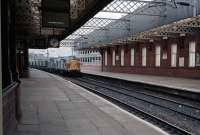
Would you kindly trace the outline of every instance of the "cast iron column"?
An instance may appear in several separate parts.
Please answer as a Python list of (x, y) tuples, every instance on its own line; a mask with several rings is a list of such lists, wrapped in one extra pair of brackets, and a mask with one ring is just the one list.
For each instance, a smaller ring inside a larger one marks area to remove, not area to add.
[(23, 48), (24, 56), (24, 71), (26, 72), (28, 69), (29, 64), (28, 53), (28, 43), (30, 43), (26, 40), (25, 39)]
[(4, 88), (10, 84), (11, 84), (11, 75), (10, 71), (9, 54), (9, 27), (8, 22), (9, 24), (8, 19), (9, 21), (8, 14), (8, 2), (9, 1), (5, 0), (3, 1), (2, 2), (1, 8), (2, 13), (1, 18), (2, 16), (2, 28), (1, 30), (5, 33), (3, 34), (2, 35), (2, 46), (1, 50), (2, 58), (2, 88)]
[(13, 3), (11, 7), (11, 15), (10, 30), (10, 42), (9, 46), (10, 52), (10, 63), (11, 63), (10, 65), (12, 73), (12, 80), (15, 81), (19, 82), (18, 74), (16, 70), (16, 38), (15, 23), (15, 4)]
[[(3, 109), (2, 98), (2, 65), (1, 61), (2, 63), (1, 57), (2, 59), (2, 53), (0, 55), (0, 89), (1, 87), (0, 96), (0, 135), (3, 135), (3, 115), (2, 117), (3, 112), (2, 107)], [(0, 2), (0, 8), (1, 6), (0, 15), (1, 15), (0, 22), (0, 30), (1, 28), (1, 23), (2, 25), (1, 20), (2, 20), (1, 9), (2, 11), (1, 1)], [(1, 42), (2, 43), (1, 37), (2, 35), (1, 34), (1, 30), (0, 32), (0, 52), (2, 52), (1, 50), (2, 46)]]
[(101, 55), (101, 70), (103, 73), (103, 69), (104, 65), (102, 64), (104, 64), (104, 60), (103, 49), (101, 48), (100, 47), (99, 51)]

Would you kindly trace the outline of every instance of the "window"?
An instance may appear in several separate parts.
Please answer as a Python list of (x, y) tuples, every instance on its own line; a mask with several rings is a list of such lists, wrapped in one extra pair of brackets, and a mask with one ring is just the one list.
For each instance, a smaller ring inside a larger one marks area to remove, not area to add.
[(134, 48), (131, 48), (131, 66), (134, 66), (135, 62), (135, 59), (134, 54), (135, 56)]
[(124, 49), (121, 49), (121, 66), (124, 66)]
[(171, 49), (171, 67), (176, 67), (177, 63), (177, 44), (172, 44)]
[(196, 52), (196, 66), (200, 66), (200, 52)]
[(107, 51), (105, 51), (105, 66), (107, 66)]
[(160, 46), (156, 46), (155, 57), (155, 65), (156, 67), (160, 67), (161, 54), (161, 50)]
[(146, 66), (146, 47), (144, 48), (142, 48), (142, 66)]
[(189, 67), (195, 67), (195, 60), (196, 62), (195, 56), (196, 50), (196, 46), (195, 42), (190, 42), (189, 45)]
[(112, 65), (115, 66), (115, 50), (113, 50), (112, 55)]

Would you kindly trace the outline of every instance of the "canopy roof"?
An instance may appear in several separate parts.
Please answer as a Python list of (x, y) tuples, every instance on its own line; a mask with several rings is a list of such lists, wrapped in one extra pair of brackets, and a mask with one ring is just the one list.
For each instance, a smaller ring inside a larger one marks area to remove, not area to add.
[[(197, 27), (196, 20), (190, 19), (185, 19), (189, 21), (188, 22), (184, 20), (187, 24), (181, 26), (180, 24), (182, 21), (156, 28), (142, 32), (123, 38), (112, 39), (112, 41), (110, 42), (101, 41), (102, 33), (99, 37), (98, 34), (107, 31), (111, 31), (114, 29), (122, 30), (123, 28), (120, 26), (117, 28), (112, 25), (118, 22), (125, 22), (124, 26), (128, 26), (130, 21), (128, 16), (133, 15), (151, 16), (166, 17), (165, 15), (159, 14), (168, 6), (173, 8), (177, 8), (177, 4), (184, 5), (188, 3), (190, 7), (191, 1), (189, 3), (185, 2), (178, 2), (174, 0), (114, 0), (104, 8), (89, 20), (85, 24), (61, 41), (61, 46), (82, 46), (90, 44), (92, 45), (89, 47), (92, 47), (104, 45), (124, 43), (131, 42), (143, 42), (155, 40), (160, 39), (164, 37), (172, 37), (176, 36), (180, 34), (193, 34), (198, 32)], [(90, 40), (95, 37), (96, 41)], [(156, 8), (150, 8), (154, 6)], [(193, 24), (191, 23), (195, 23), (195, 27)]]
[(16, 33), (17, 39), (23, 40), (24, 39), (30, 39), (45, 38), (52, 35), (61, 36), (61, 40), (62, 39), (71, 33), (86, 22), (90, 18), (109, 3), (112, 1), (110, 0), (20, 0), (12, 1), (14, 0), (9, 0), (9, 2), (14, 4), (13, 5), (12, 10), (15, 10), (15, 14), (16, 20), (15, 25), (16, 29)]
[(104, 8), (77, 30), (67, 37), (61, 43), (61, 45), (66, 46), (73, 46), (75, 40), (83, 38), (83, 39), (89, 34), (95, 30), (99, 31), (104, 30), (105, 30), (109, 27), (108, 25), (116, 21), (129, 21), (122, 18), (130, 14), (135, 13), (133, 12), (140, 8), (141, 8), (146, 4), (152, 2), (151, 4), (157, 4), (161, 2), (153, 2), (153, 0), (133, 0), (135, 1), (129, 0), (114, 0)]
[[(108, 45), (112, 44), (114, 45), (118, 45), (126, 43), (139, 42), (152, 42), (153, 40), (162, 39), (166, 39), (169, 37), (176, 38), (174, 37), (185, 36), (188, 34), (191, 35), (199, 35), (200, 31), (200, 16), (197, 16), (195, 17), (184, 19), (180, 21), (174, 22), (167, 25), (166, 25), (152, 29), (142, 32), (136, 34), (126, 38), (122, 39), (115, 40), (112, 42), (108, 44)], [(104, 46), (108, 46), (106, 45), (104, 45)]]

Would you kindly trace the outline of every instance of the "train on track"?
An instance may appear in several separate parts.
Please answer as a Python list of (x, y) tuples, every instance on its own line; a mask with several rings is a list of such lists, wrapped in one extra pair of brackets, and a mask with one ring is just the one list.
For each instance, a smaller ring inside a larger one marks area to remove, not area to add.
[(30, 67), (35, 68), (49, 72), (58, 74), (67, 75), (80, 75), (80, 62), (79, 58), (78, 58), (74, 56), (70, 56), (68, 57), (64, 57), (52, 58), (38, 59), (30, 62)]

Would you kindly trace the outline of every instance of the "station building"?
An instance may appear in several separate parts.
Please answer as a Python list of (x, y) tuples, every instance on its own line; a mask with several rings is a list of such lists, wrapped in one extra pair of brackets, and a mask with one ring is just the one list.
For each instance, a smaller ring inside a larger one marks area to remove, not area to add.
[[(200, 77), (200, 66), (199, 20), (199, 2), (195, 1), (176, 1), (176, 4), (168, 3), (163, 7), (162, 5), (140, 4), (136, 5), (135, 8), (127, 6), (130, 2), (124, 2), (118, 3), (118, 1), (114, 1), (102, 10), (102, 14), (107, 11), (109, 12), (122, 13), (129, 13), (124, 16), (117, 18), (103, 18), (97, 19), (95, 16), (84, 25), (67, 38), (72, 38), (78, 32), (84, 35), (84, 39), (80, 38), (76, 38), (73, 40), (77, 43), (80, 39), (84, 44), (79, 44), (76, 46), (78, 51), (86, 50), (90, 52), (89, 50), (98, 49), (101, 55), (102, 64), (100, 65), (96, 64), (92, 70), (96, 70), (108, 72), (112, 72), (153, 75), (166, 76), (196, 78)], [(93, 27), (93, 30), (89, 32), (84, 29), (88, 26)], [(113, 9), (111, 8), (118, 4), (124, 8), (119, 8)], [(191, 6), (196, 2), (196, 8)], [(89, 53), (87, 57), (91, 57)], [(83, 68), (87, 66), (83, 66)]]
[[(143, 39), (142, 37), (142, 42), (138, 41), (134, 43), (120, 44), (102, 48), (103, 52), (103, 71), (112, 72), (134, 73), (135, 74), (159, 75), (167, 76), (182, 77), (200, 78), (200, 44), (198, 35), (177, 34), (173, 34), (168, 37), (163, 37), (159, 40), (149, 39)], [(173, 26), (172, 24), (167, 27), (172, 28)], [(151, 32), (149, 33), (153, 35), (155, 33)], [(189, 20), (184, 20), (187, 21)], [(148, 31), (147, 32), (149, 35)]]
[[(72, 92), (66, 91), (66, 81), (61, 81), (62, 79), (46, 73), (33, 70), (32, 78), (26, 79), (29, 77), (29, 66), (28, 49), (38, 49), (57, 48), (62, 41), (64, 47), (74, 46), (82, 63), (82, 69), (91, 71), (95, 70), (109, 72), (155, 75), (194, 78), (200, 78), (200, 15), (200, 0), (94, 0), (68, 0), (0, 0), (1, 10), (1, 16), (0, 23), (1, 32), (0, 79), (1, 86), (0, 103), (0, 135), (14, 135), (18, 129), (27, 131), (26, 133), (18, 131), (19, 135), (28, 134), (43, 134), (42, 130), (48, 130), (45, 134), (58, 133), (56, 129), (64, 129), (63, 134), (68, 134), (68, 128), (65, 123), (68, 119), (64, 121), (63, 115), (59, 114), (59, 119), (55, 109), (58, 113), (62, 110), (58, 108), (58, 104), (63, 105), (62, 103), (73, 103), (64, 109), (73, 109), (75, 102), (77, 109), (72, 112), (79, 112), (81, 108), (90, 107), (94, 104), (87, 104), (85, 107), (83, 104), (88, 102), (88, 99), (93, 99), (92, 103), (98, 104), (98, 108), (91, 108), (94, 114), (91, 123), (91, 115), (86, 117), (90, 124), (83, 124), (97, 128), (94, 133), (92, 129), (90, 134), (102, 134), (94, 123), (96, 122), (96, 114), (102, 114), (98, 119), (101, 123), (103, 118), (109, 118), (112, 125), (118, 130), (123, 125), (114, 121), (118, 120), (122, 122), (117, 115), (108, 114), (102, 113), (102, 104), (90, 96), (83, 98), (86, 94), (81, 91), (77, 92), (78, 88), (74, 88)], [(51, 118), (53, 124), (46, 126), (41, 120), (48, 120)], [(21, 123), (21, 129), (19, 124), (22, 117), (23, 110), (27, 121)], [(44, 117), (52, 110), (55, 117), (49, 116), (48, 118)], [(105, 124), (108, 124), (108, 128), (114, 133), (113, 127), (109, 125), (105, 119)], [(38, 109), (44, 113), (39, 122), (39, 113)], [(69, 90), (72, 90), (73, 84), (67, 82)], [(21, 88), (24, 90), (22, 96), (27, 100), (21, 100)], [(104, 108), (104, 111), (108, 113), (109, 105)], [(71, 113), (78, 117), (83, 115), (81, 114)], [(195, 86), (199, 87), (199, 82), (195, 82)], [(25, 108), (21, 110), (22, 101)], [(62, 128), (58, 121), (62, 120)], [(32, 59), (31, 64), (37, 62)], [(112, 115), (117, 119), (110, 119)], [(39, 132), (35, 132), (35, 127), (37, 128)], [(146, 132), (147, 127), (143, 127)], [(193, 84), (188, 81), (190, 86)], [(30, 128), (34, 131), (30, 132)]]
[(77, 56), (80, 60), (81, 64), (81, 69), (84, 70), (91, 70), (91, 69), (95, 71), (95, 70), (100, 71), (100, 68), (102, 63), (102, 59), (101, 55), (99, 51), (99, 49), (80, 49), (82, 50), (77, 50), (76, 54), (77, 53), (76, 57)]

